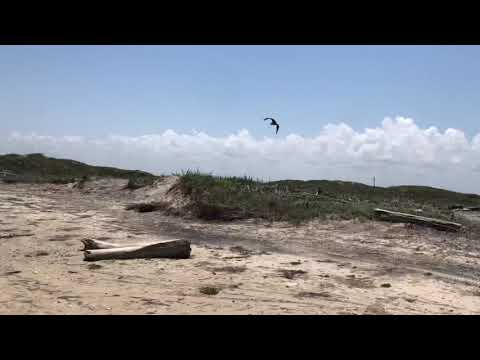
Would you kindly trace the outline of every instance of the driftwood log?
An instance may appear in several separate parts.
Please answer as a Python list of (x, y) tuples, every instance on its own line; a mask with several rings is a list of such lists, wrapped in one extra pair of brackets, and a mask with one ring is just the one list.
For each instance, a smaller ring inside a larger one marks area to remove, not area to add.
[(443, 220), (403, 213), (385, 210), (376, 208), (378, 209), (374, 209), (376, 214), (380, 219), (388, 221), (397, 222), (405, 222), (417, 224), (432, 227), (440, 230), (453, 231), (458, 231), (462, 228), (462, 224), (447, 221)]
[(174, 241), (159, 242), (151, 244), (147, 244), (132, 246), (115, 248), (99, 249), (85, 250), (84, 255), (84, 261), (94, 261), (112, 259), (127, 259), (150, 258), (169, 258), (182, 259), (189, 258), (191, 251), (190, 242), (186, 240), (172, 240)]
[(480, 211), (480, 206), (472, 206), (468, 207), (461, 205), (451, 205), (447, 208), (450, 210), (470, 211)]
[(480, 211), (480, 207), (479, 206), (475, 206), (473, 207), (465, 207), (460, 210), (464, 211)]
[[(119, 244), (102, 241), (88, 238), (80, 241), (83, 243), (84, 247), (83, 251), (87, 250), (108, 249), (123, 248), (130, 247), (143, 246), (155, 244), (160, 241), (153, 242), (139, 243)], [(180, 239), (167, 239), (162, 241), (169, 241), (178, 240)]]

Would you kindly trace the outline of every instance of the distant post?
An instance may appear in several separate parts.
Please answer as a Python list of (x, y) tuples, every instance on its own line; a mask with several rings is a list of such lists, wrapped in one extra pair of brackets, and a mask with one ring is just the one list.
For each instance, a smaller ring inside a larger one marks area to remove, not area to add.
[(373, 178), (373, 188), (375, 188), (375, 175)]

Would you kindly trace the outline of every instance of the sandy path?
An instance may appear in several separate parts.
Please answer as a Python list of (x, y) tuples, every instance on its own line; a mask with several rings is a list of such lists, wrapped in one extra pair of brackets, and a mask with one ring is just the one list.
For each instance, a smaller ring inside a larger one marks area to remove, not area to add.
[[(0, 314), (343, 314), (480, 314), (480, 254), (478, 241), (431, 231), (406, 228), (397, 224), (341, 222), (313, 223), (298, 227), (252, 221), (218, 224), (163, 216), (159, 213), (139, 214), (122, 209), (124, 204), (136, 198), (150, 195), (140, 193), (104, 192), (85, 194), (67, 188), (40, 186), (0, 185)], [(84, 262), (80, 242), (85, 236), (116, 242), (133, 242), (180, 237), (192, 240), (192, 259), (172, 260), (163, 259)], [(217, 288), (217, 295), (207, 295), (199, 291), (203, 287)]]

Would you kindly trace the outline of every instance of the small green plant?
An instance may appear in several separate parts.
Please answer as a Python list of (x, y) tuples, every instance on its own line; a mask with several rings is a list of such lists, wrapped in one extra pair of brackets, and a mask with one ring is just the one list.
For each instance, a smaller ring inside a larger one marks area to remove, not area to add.
[(205, 287), (201, 287), (199, 291), (203, 294), (208, 295), (217, 295), (220, 291), (222, 289), (215, 287), (207, 286)]

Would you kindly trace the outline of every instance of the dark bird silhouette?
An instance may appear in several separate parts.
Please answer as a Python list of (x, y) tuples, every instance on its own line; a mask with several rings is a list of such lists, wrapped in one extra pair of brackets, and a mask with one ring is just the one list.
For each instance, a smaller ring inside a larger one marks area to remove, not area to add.
[(268, 120), (272, 120), (271, 121), (270, 125), (275, 126), (276, 126), (276, 133), (277, 135), (280, 126), (279, 125), (276, 121), (275, 119), (271, 118), (265, 118), (264, 121)]

